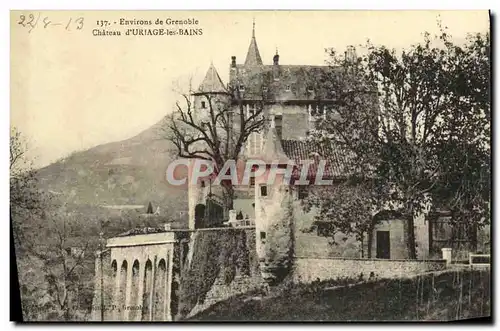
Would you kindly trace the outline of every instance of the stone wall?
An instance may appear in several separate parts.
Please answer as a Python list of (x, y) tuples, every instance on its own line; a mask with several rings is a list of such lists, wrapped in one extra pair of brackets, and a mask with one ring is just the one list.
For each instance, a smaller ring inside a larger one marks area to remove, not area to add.
[(294, 264), (293, 279), (297, 282), (311, 282), (318, 279), (323, 280), (342, 278), (361, 278), (361, 273), (364, 280), (368, 279), (372, 273), (377, 278), (393, 278), (410, 277), (414, 275), (431, 271), (442, 270), (446, 269), (446, 261), (442, 260), (394, 260), (372, 259), (356, 259), (334, 258), (305, 258), (297, 257)]
[(245, 276), (237, 275), (230, 284), (226, 284), (222, 278), (217, 279), (211, 288), (202, 304), (198, 303), (193, 309), (187, 317), (191, 317), (204, 310), (216, 303), (247, 292), (263, 288), (265, 285), (260, 275), (252, 276)]
[(253, 228), (221, 228), (217, 229), (200, 229), (194, 232), (191, 238), (189, 262), (183, 267), (180, 280), (179, 303), (179, 313), (178, 318), (182, 319), (206, 308), (215, 302), (226, 299), (256, 286), (260, 280), (260, 273), (255, 248), (255, 232)]

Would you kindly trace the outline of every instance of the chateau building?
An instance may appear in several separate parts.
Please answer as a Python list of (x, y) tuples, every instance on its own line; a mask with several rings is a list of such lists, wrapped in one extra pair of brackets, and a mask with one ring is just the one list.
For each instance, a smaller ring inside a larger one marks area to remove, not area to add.
[[(317, 210), (305, 211), (302, 202), (314, 185), (281, 185), (284, 174), (278, 174), (273, 184), (264, 180), (274, 166), (285, 167), (292, 161), (297, 165), (303, 160), (318, 161), (309, 167), (308, 178), (314, 178), (320, 160), (326, 161), (321, 178), (333, 180), (334, 185), (347, 177), (346, 154), (331, 146), (316, 144), (307, 139), (310, 130), (314, 129), (317, 118), (331, 115), (335, 110), (335, 92), (325, 87), (320, 78), (337, 69), (326, 66), (296, 65), (282, 65), (277, 51), (272, 58), (272, 64), (265, 64), (258, 47), (254, 27), (244, 64), (239, 64), (233, 55), (229, 67), (229, 82), (225, 86), (213, 64), (209, 68), (200, 86), (192, 95), (192, 115), (201, 123), (211, 107), (230, 104), (235, 114), (243, 109), (247, 117), (258, 112), (266, 121), (261, 131), (253, 133), (245, 143), (242, 158), (256, 158), (265, 162), (267, 166), (263, 176), (259, 176), (245, 185), (235, 187), (235, 197), (230, 215), (223, 215), (220, 198), (221, 187), (213, 187), (209, 179), (193, 184), (188, 179), (188, 228), (175, 229), (170, 226), (129, 231), (107, 241), (106, 249), (97, 255), (94, 306), (99, 308), (93, 312), (95, 320), (146, 321), (173, 320), (178, 312), (181, 274), (187, 271), (197, 259), (192, 255), (207, 253), (208, 247), (201, 246), (209, 232), (216, 232), (216, 238), (225, 231), (230, 234), (234, 229), (222, 228), (222, 222), (228, 219), (234, 224), (236, 214), (241, 216), (238, 223), (251, 234), (235, 246), (248, 248), (249, 255), (255, 255), (256, 273), (268, 284), (276, 284), (289, 275), (295, 280), (304, 282), (341, 277), (364, 278), (378, 276), (386, 278), (407, 276), (448, 267), (451, 260), (449, 248), (453, 249), (453, 259), (465, 259), (468, 252), (482, 248), (475, 233), (451, 226), (450, 215), (442, 212), (423, 213), (414, 219), (417, 260), (409, 261), (405, 237), (407, 223), (399, 213), (373, 209), (374, 228), (360, 238), (340, 233), (334, 234), (335, 246), (328, 236), (324, 236), (316, 218)], [(210, 292), (236, 294), (240, 292), (222, 288), (214, 283)], [(292, 180), (297, 178), (301, 170), (299, 166), (292, 171)], [(347, 58), (355, 57), (354, 49), (350, 47), (346, 53)], [(209, 249), (211, 255), (219, 253)], [(245, 283), (244, 276), (238, 282)]]
[[(271, 64), (265, 64), (258, 47), (254, 24), (246, 57), (240, 65), (235, 56), (231, 57), (229, 68), (229, 81), (227, 85), (223, 83), (215, 67), (211, 64), (197, 92), (193, 94), (195, 112), (202, 117), (207, 108), (207, 95), (210, 99), (233, 104), (235, 114), (243, 107), (248, 117), (259, 109), (266, 122), (261, 132), (252, 133), (246, 143), (242, 158), (258, 158), (262, 160), (283, 160), (283, 167), (290, 160), (299, 165), (302, 160), (321, 159), (327, 161), (322, 178), (340, 180), (348, 175), (346, 167), (346, 154), (331, 146), (321, 146), (306, 139), (317, 119), (335, 113), (335, 92), (329, 89), (323, 78), (341, 69), (328, 66), (304, 65), (288, 65), (280, 63), (280, 56), (276, 50)], [(304, 212), (300, 202), (307, 194), (308, 187), (288, 187), (286, 195), (291, 199), (294, 228), (295, 255), (300, 254), (300, 248), (326, 252), (332, 256), (365, 257), (368, 251), (372, 252), (371, 257), (399, 259), (407, 258), (404, 232), (406, 224), (401, 215), (377, 211), (372, 215), (380, 222), (375, 230), (360, 243), (351, 236), (339, 235), (341, 244), (334, 248), (327, 244), (327, 239), (306, 232), (314, 221), (314, 212)], [(269, 235), (266, 230), (269, 222), (276, 222), (284, 212), (278, 197), (285, 198), (282, 193), (274, 195), (274, 190), (282, 191), (283, 187), (265, 187), (264, 183), (251, 182), (248, 186), (235, 187), (236, 195), (233, 206), (236, 212), (255, 221), (258, 240), (269, 241)], [(463, 237), (443, 239), (438, 233), (443, 225), (446, 214), (442, 218), (421, 214), (415, 221), (416, 248), (418, 257), (424, 259), (442, 254), (436, 244), (441, 242), (442, 246), (451, 245), (453, 240), (463, 246), (475, 245), (474, 241)], [(189, 187), (189, 209), (190, 227), (195, 228), (196, 207), (207, 203), (208, 192), (216, 191), (207, 181)], [(355, 50), (351, 45), (345, 53), (347, 60), (354, 60), (356, 56)], [(376, 113), (377, 103), (375, 98), (373, 104), (363, 111)], [(312, 175), (317, 169), (314, 164), (308, 169)], [(294, 170), (295, 177), (300, 171), (300, 166)], [(322, 247), (312, 248), (322, 242)], [(437, 235), (441, 241), (433, 239)], [(303, 244), (310, 241), (313, 245)]]

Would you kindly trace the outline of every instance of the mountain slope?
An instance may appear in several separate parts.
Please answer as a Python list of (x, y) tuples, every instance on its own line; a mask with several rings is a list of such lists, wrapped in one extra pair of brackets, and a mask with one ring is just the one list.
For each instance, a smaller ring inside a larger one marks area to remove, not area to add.
[(175, 158), (171, 143), (164, 138), (164, 133), (161, 129), (163, 120), (136, 136), (122, 141), (109, 143), (97, 146), (85, 151), (77, 152), (66, 158), (39, 170), (39, 175), (41, 187), (57, 195), (61, 201), (72, 204), (96, 206), (107, 205), (147, 205), (151, 201), (155, 210), (157, 205), (164, 216), (166, 211), (175, 216), (179, 210), (187, 210), (186, 190), (166, 185), (165, 172), (169, 163)]

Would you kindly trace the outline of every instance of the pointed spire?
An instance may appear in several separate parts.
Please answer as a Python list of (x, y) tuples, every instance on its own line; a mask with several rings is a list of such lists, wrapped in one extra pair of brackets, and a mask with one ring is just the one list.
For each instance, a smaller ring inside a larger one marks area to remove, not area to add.
[(227, 92), (221, 79), (217, 71), (212, 62), (211, 62), (210, 66), (206, 74), (204, 79), (200, 85), (198, 89), (199, 92), (212, 93), (222, 93)]
[(252, 38), (255, 38), (255, 18), (253, 18), (253, 23), (252, 34)]
[(255, 18), (253, 21), (252, 36), (250, 45), (247, 54), (245, 62), (245, 66), (252, 65), (261, 65), (263, 64), (259, 51), (256, 41), (255, 34)]

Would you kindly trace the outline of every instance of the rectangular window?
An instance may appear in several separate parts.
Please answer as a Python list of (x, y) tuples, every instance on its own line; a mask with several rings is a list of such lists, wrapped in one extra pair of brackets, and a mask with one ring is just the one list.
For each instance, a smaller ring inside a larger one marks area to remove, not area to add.
[(204, 109), (206, 108), (206, 105), (205, 101), (201, 101), (201, 108)]
[(303, 185), (299, 185), (298, 188), (298, 199), (302, 200), (303, 199), (307, 198), (308, 194), (308, 190), (307, 186)]
[(279, 114), (274, 116), (274, 123), (276, 131), (277, 134), (279, 138), (282, 138), (282, 128), (283, 116)]
[(261, 184), (260, 189), (261, 196), (267, 196), (267, 187), (266, 185), (262, 185)]
[(262, 91), (265, 92), (269, 91), (268, 90), (268, 87), (264, 86), (263, 88), (262, 86)]
[(240, 85), (239, 87), (239, 91), (244, 91), (245, 89), (244, 85)]
[(286, 90), (288, 93), (291, 89), (291, 86), (290, 85), (286, 85)]
[(250, 186), (253, 187), (255, 186), (255, 177), (251, 176), (253, 177), (250, 177)]
[(260, 233), (260, 238), (261, 240), (265, 240), (266, 238), (266, 233), (262, 231)]

